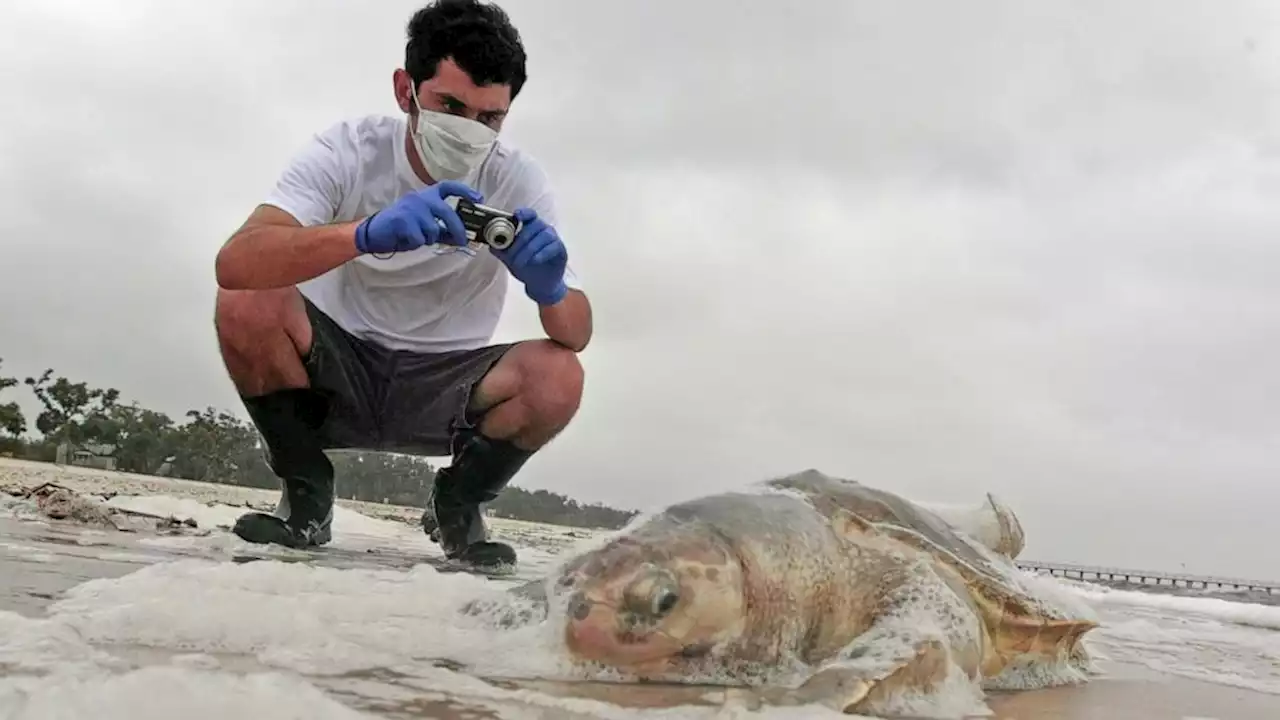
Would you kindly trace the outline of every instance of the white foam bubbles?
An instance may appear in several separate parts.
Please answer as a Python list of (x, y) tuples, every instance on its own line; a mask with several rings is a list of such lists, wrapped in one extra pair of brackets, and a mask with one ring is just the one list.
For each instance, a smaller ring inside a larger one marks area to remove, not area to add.
[(318, 675), (400, 665), (415, 659), (443, 658), (499, 673), (540, 670), (557, 662), (531, 647), (539, 628), (502, 633), (489, 632), (457, 611), (464, 602), (498, 592), (499, 587), (479, 577), (463, 574), (442, 574), (425, 564), (407, 572), (355, 569), (341, 570), (296, 563), (259, 562), (232, 564), (193, 559), (152, 565), (120, 578), (95, 580), (74, 588), (50, 608), (53, 618), (71, 627), (94, 643), (140, 645), (181, 651), (252, 655), (265, 665)]
[(1109, 589), (1101, 586), (1077, 587), (1076, 594), (1102, 605), (1160, 609), (1174, 613), (1210, 618), (1218, 622), (1272, 630), (1280, 630), (1280, 607), (1253, 604), (1206, 597), (1202, 598)]
[(233, 717), (269, 717), (275, 720), (367, 720), (372, 717), (343, 704), (304, 680), (282, 673), (231, 673), (171, 665), (145, 667), (117, 674), (101, 674), (90, 676), (68, 676), (60, 674), (39, 678), (29, 678), (19, 684), (8, 678), (0, 682), (0, 715), (10, 720), (80, 720), (91, 717), (97, 720), (168, 720), (179, 717), (195, 720), (222, 720)]
[(1104, 649), (1111, 660), (1137, 664), (1162, 673), (1273, 694), (1280, 693), (1280, 633), (1271, 628), (1280, 627), (1280, 608), (1205, 597), (1191, 597), (1112, 589), (1076, 581), (1042, 579), (1043, 583), (1056, 582), (1096, 608), (1100, 614), (1101, 626), (1089, 634), (1090, 641)]
[(9, 676), (55, 672), (67, 674), (96, 673), (103, 669), (115, 666), (116, 662), (111, 655), (91, 647), (74, 627), (50, 620), (32, 619), (7, 611), (0, 611), (0, 638), (5, 639), (0, 645), (0, 668)]
[(280, 673), (230, 674), (208, 667), (189, 667), (192, 663), (134, 669), (128, 662), (91, 644), (75, 626), (56, 619), (35, 619), (0, 611), (0, 669), (0, 716), (10, 720), (78, 720), (82, 718), (142, 720), (177, 717), (221, 719), (241, 714), (262, 714), (283, 718), (317, 718), (346, 720), (362, 716), (301, 680)]

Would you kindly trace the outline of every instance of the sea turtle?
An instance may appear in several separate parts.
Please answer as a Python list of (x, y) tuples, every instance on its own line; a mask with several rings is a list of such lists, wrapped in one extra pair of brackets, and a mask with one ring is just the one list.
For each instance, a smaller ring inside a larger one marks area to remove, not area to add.
[(845, 712), (896, 714), (911, 697), (937, 698), (945, 687), (959, 687), (977, 700), (985, 688), (1042, 686), (1084, 681), (1092, 673), (1081, 637), (1098, 624), (1086, 606), (1032, 587), (1010, 559), (1023, 545), (1022, 531), (1011, 511), (988, 495), (988, 504), (997, 521), (977, 525), (1000, 528), (980, 540), (961, 530), (978, 516), (964, 513), (952, 521), (894, 494), (812, 469), (759, 483), (748, 490), (715, 494), (676, 504), (633, 523), (603, 544), (572, 557), (552, 576), (516, 589), (517, 594), (541, 599), (539, 619), (556, 618), (567, 654), (584, 669), (604, 670), (615, 679), (748, 686), (766, 703), (822, 705)]

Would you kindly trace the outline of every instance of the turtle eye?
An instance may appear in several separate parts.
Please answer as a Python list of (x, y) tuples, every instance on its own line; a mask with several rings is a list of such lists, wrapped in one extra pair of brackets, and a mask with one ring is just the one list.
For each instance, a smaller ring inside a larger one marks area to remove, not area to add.
[(667, 615), (680, 599), (680, 595), (671, 588), (658, 588), (658, 592), (653, 593), (653, 615), (657, 618), (662, 618)]
[(626, 591), (626, 604), (629, 610), (645, 623), (662, 619), (674, 609), (680, 600), (680, 585), (674, 576), (666, 570), (657, 569), (644, 574), (635, 580)]
[(675, 606), (679, 599), (678, 593), (675, 589), (668, 587), (659, 587), (654, 593), (652, 597), (651, 612), (654, 618), (660, 618), (666, 616)]

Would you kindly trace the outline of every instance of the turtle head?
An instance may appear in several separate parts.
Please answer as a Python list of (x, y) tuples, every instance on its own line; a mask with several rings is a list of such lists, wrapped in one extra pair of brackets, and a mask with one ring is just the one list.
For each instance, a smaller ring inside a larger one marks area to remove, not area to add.
[(742, 565), (724, 541), (713, 533), (690, 526), (656, 537), (622, 537), (573, 563), (562, 577), (561, 586), (568, 591), (565, 622), (565, 643), (577, 659), (595, 662), (623, 671), (649, 675), (680, 668), (711, 653), (716, 647), (741, 635), (746, 609)]

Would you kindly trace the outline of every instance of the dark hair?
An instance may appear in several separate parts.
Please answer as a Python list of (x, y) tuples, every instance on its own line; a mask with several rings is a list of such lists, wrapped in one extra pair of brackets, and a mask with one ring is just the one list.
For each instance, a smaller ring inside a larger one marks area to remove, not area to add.
[(526, 80), (526, 55), (519, 35), (504, 11), (495, 5), (472, 0), (435, 0), (414, 13), (407, 25), (407, 41), (405, 53), (405, 68), (416, 86), (435, 76), (440, 61), (450, 57), (478, 85), (509, 84), (513, 100)]

